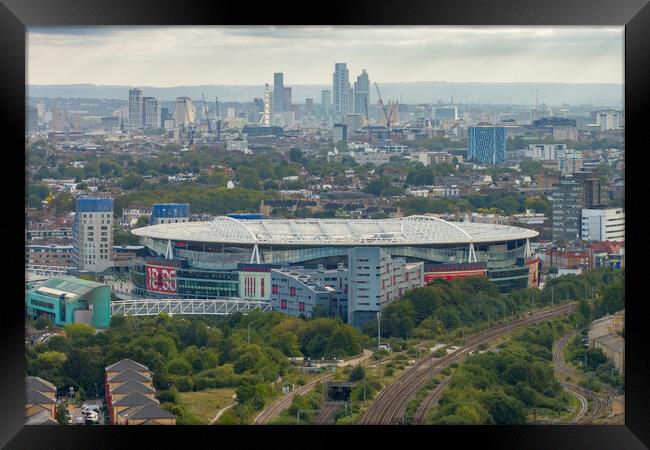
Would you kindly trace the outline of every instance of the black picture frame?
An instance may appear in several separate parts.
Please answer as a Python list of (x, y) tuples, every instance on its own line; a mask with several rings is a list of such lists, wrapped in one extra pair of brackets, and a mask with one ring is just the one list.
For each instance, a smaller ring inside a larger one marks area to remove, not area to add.
[[(410, 445), (420, 442), (437, 445), (441, 439), (449, 440), (457, 446), (472, 442), (481, 448), (546, 449), (635, 449), (650, 446), (650, 358), (642, 267), (643, 255), (644, 211), (642, 177), (642, 158), (648, 147), (645, 127), (649, 124), (649, 53), (650, 7), (647, 0), (578, 0), (513, 0), (430, 2), (413, 0), (390, 2), (386, 0), (309, 3), (270, 2), (259, 6), (248, 2), (196, 1), (190, 3), (171, 0), (146, 1), (108, 0), (0, 0), (0, 91), (0, 122), (5, 128), (0, 145), (3, 149), (5, 190), (3, 197), (5, 216), (0, 223), (5, 239), (4, 265), (4, 290), (1, 334), (2, 362), (0, 366), (0, 445), (20, 449), (51, 448), (118, 448), (135, 446), (133, 439), (142, 435), (152, 447), (181, 436), (187, 445), (224, 445), (224, 438), (248, 446), (252, 438), (263, 444), (283, 445), (276, 435), (286, 433), (289, 445), (330, 447), (352, 442), (352, 433), (362, 439), (364, 446), (386, 443), (388, 438)], [(33, 26), (98, 25), (191, 25), (315, 24), (367, 25), (625, 25), (625, 135), (628, 161), (626, 167), (627, 235), (628, 282), (626, 292), (626, 426), (409, 427), (200, 427), (154, 427), (155, 431), (147, 427), (53, 427), (24, 425), (24, 336), (22, 302), (24, 269), (14, 256), (23, 254), (18, 218), (24, 209), (24, 200), (10, 190), (14, 184), (7, 180), (9, 173), (20, 179), (19, 165), (24, 162), (25, 62), (25, 28)], [(637, 203), (629, 203), (633, 192)]]

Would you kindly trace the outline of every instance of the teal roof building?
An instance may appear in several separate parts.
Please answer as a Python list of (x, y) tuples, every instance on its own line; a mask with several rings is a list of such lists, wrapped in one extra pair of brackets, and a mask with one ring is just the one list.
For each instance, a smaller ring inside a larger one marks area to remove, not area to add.
[(96, 328), (107, 328), (111, 318), (111, 287), (107, 285), (70, 276), (54, 277), (26, 291), (26, 314), (31, 317), (36, 318), (40, 316), (47, 316), (57, 327), (72, 323), (86, 323)]

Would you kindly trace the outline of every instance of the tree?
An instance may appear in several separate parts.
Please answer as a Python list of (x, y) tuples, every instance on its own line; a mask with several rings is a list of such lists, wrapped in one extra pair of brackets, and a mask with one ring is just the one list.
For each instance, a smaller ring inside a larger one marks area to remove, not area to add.
[(189, 362), (182, 358), (175, 358), (167, 362), (166, 369), (169, 374), (176, 375), (190, 375), (192, 371), (192, 366)]
[(365, 378), (365, 372), (364, 368), (360, 365), (356, 365), (351, 371), (348, 378), (349, 381), (353, 382), (357, 381), (362, 380)]
[(43, 329), (47, 328), (51, 329), (54, 328), (54, 324), (52, 322), (48, 317), (44, 316), (39, 316), (41, 317), (38, 317), (35, 323), (35, 328), (39, 330), (43, 330)]
[(288, 153), (289, 159), (292, 162), (301, 162), (303, 158), (303, 154), (301, 150), (297, 148), (291, 148)]
[(135, 228), (138, 228), (148, 226), (150, 222), (150, 217), (146, 215), (141, 215), (137, 220), (135, 224)]
[(526, 419), (525, 407), (522, 402), (515, 398), (505, 394), (504, 392), (495, 390), (486, 394), (483, 400), (495, 424), (500, 425), (515, 425), (525, 423)]
[(120, 181), (120, 185), (123, 189), (128, 190), (138, 188), (144, 184), (144, 180), (143, 176), (138, 173), (132, 171), (125, 174)]
[(57, 214), (60, 214), (72, 211), (74, 206), (74, 200), (72, 194), (64, 192), (59, 194), (49, 203), (49, 207), (53, 209)]

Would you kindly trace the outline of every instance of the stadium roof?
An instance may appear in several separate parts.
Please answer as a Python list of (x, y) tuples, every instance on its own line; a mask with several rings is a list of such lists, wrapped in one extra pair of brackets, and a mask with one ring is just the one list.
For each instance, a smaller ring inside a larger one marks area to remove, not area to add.
[(240, 220), (223, 216), (207, 222), (172, 223), (155, 225), (136, 229), (131, 232), (138, 236), (163, 240), (243, 244), (305, 245), (347, 246), (352, 245), (418, 245), (496, 242), (532, 238), (538, 235), (537, 231), (511, 226), (461, 222), (449, 222), (433, 216), (413, 216), (391, 219), (294, 219)]

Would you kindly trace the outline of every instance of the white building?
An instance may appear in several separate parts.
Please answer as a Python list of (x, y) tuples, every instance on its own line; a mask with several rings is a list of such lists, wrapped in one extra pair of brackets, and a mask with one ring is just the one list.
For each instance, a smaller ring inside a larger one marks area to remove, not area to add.
[(625, 234), (625, 215), (623, 210), (619, 208), (613, 208), (609, 209), (582, 209), (582, 240), (591, 241), (620, 241), (624, 240)]
[(621, 113), (617, 111), (600, 111), (596, 113), (596, 125), (599, 126), (601, 131), (614, 130), (621, 129), (623, 124), (622, 117)]
[(453, 163), (454, 156), (446, 152), (422, 152), (415, 154), (416, 160), (427, 166), (434, 164), (449, 163), (449, 164)]
[(390, 154), (386, 152), (380, 151), (382, 152), (356, 152), (354, 155), (355, 162), (361, 165), (370, 164), (377, 165), (381, 165), (386, 164), (390, 162)]
[(238, 151), (244, 153), (250, 153), (250, 151), (248, 147), (248, 143), (246, 139), (243, 139), (239, 140), (230, 140), (226, 141), (226, 145), (227, 151)]
[(128, 115), (128, 124), (129, 128), (143, 128), (143, 103), (142, 90), (136, 88), (129, 90)]
[(529, 144), (528, 148), (525, 152), (525, 156), (540, 161), (555, 161), (565, 156), (567, 151), (565, 144)]
[(77, 199), (73, 229), (73, 263), (80, 269), (96, 272), (102, 272), (112, 266), (113, 230), (113, 198), (81, 198)]
[(558, 170), (562, 172), (563, 174), (567, 174), (581, 171), (583, 167), (583, 161), (582, 154), (578, 152), (572, 151), (568, 151), (564, 156), (557, 159), (557, 164)]

